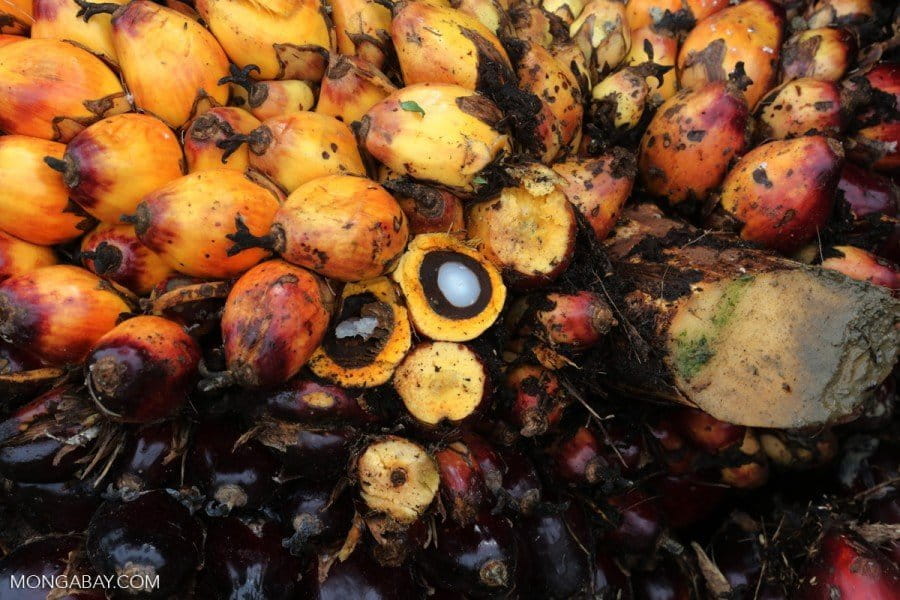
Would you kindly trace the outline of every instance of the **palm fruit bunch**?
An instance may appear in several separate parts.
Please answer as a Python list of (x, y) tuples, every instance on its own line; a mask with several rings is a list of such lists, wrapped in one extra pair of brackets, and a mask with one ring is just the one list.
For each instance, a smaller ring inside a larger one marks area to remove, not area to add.
[(894, 599), (900, 597), (900, 414), (897, 410), (897, 356), (900, 349), (900, 7), (888, 0), (0, 0), (0, 600), (198, 599), (207, 600), (350, 599)]

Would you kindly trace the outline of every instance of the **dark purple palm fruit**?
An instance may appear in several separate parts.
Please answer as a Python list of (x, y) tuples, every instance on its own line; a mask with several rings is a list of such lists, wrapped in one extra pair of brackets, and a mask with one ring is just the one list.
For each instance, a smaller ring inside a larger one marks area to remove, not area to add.
[(64, 533), (84, 531), (95, 511), (102, 501), (101, 490), (93, 485), (92, 481), (72, 479), (63, 482), (43, 483), (30, 483), (10, 481), (5, 483), (8, 500), (15, 506), (25, 522), (38, 531)]
[(140, 427), (128, 436), (112, 470), (110, 478), (114, 488), (125, 491), (144, 491), (156, 488), (177, 487), (179, 483), (181, 467), (188, 431), (185, 425), (176, 421), (167, 421), (162, 423)]
[[(84, 575), (91, 576), (92, 574), (82, 572), (85, 565), (80, 564), (80, 553), (84, 538), (80, 535), (58, 535), (35, 539), (20, 546), (0, 560), (0, 600), (103, 600), (104, 594), (101, 590), (80, 589), (70, 585), (68, 589), (55, 586), (75, 577), (79, 580)], [(48, 581), (52, 584), (48, 586), (43, 583)]]
[(747, 515), (741, 512), (730, 516), (713, 536), (708, 549), (708, 557), (717, 567), (735, 594), (748, 595), (752, 597), (757, 587), (762, 570), (764, 550), (760, 542), (761, 531), (758, 524)]
[(376, 418), (369, 410), (360, 394), (353, 394), (341, 387), (329, 384), (324, 384), (297, 377), (280, 386), (260, 393), (261, 399), (266, 412), (275, 418), (314, 426), (341, 425), (361, 426), (371, 422)]
[(468, 598), (505, 598), (516, 584), (519, 548), (514, 527), (508, 519), (482, 511), (475, 518), (473, 523), (463, 526), (449, 519), (438, 527), (436, 538), (422, 550), (415, 553), (416, 562), (430, 585), (449, 591), (454, 591)]
[(303, 570), (301, 562), (290, 554), (281, 544), (286, 532), (279, 522), (268, 518), (256, 519), (242, 519), (235, 516), (211, 518), (208, 523), (203, 569), (199, 578), (196, 597), (211, 600), (257, 599), (262, 600), (287, 600), (298, 597), (296, 588)]
[(529, 561), (529, 590), (540, 590), (541, 597), (554, 600), (577, 597), (590, 589), (592, 577), (589, 549), (593, 547), (592, 537), (584, 514), (580, 506), (570, 502), (568, 508), (553, 510), (541, 510), (534, 514), (522, 517), (516, 521), (517, 531), (524, 544)]
[(186, 585), (200, 564), (204, 540), (203, 530), (199, 522), (177, 498), (162, 489), (142, 493), (128, 500), (107, 500), (96, 511), (87, 530), (86, 551), (91, 564), (100, 575), (116, 577), (124, 575), (133, 585), (116, 591), (116, 597), (131, 598), (154, 598), (184, 597)]
[(319, 560), (310, 561), (310, 568), (301, 581), (301, 593), (295, 597), (307, 600), (347, 600), (351, 599), (372, 600), (416, 600), (425, 598), (424, 591), (417, 585), (408, 567), (388, 567), (376, 562), (366, 547), (360, 546), (355, 549), (346, 560), (323, 561)]
[(691, 581), (688, 577), (674, 561), (667, 559), (656, 564), (652, 570), (632, 573), (632, 585), (635, 600), (691, 600), (699, 596), (693, 586)]
[(259, 508), (272, 497), (277, 488), (275, 478), (278, 474), (278, 460), (260, 444), (253, 440), (241, 440), (241, 432), (233, 422), (225, 420), (206, 420), (195, 427), (186, 460), (186, 484), (197, 486), (208, 499), (207, 511), (210, 515), (221, 516), (235, 509), (249, 510)]
[(629, 578), (613, 558), (612, 552), (608, 552), (604, 549), (594, 549), (591, 589), (591, 598), (608, 599), (631, 600), (632, 596)]
[(352, 446), (358, 435), (354, 428), (341, 426), (333, 428), (312, 427), (302, 424), (267, 418), (254, 434), (254, 439), (278, 455), (283, 468), (283, 478), (302, 478), (323, 481), (333, 481), (346, 474), (352, 453)]
[(663, 517), (655, 498), (636, 488), (633, 488), (627, 492), (605, 499), (609, 509), (601, 511), (607, 529), (604, 539), (608, 545), (625, 549), (632, 552), (648, 552), (653, 548), (663, 531)]
[(655, 493), (656, 503), (662, 512), (664, 521), (669, 527), (680, 529), (688, 527), (710, 518), (723, 503), (729, 490), (718, 481), (714, 473), (699, 472), (680, 474), (664, 474), (651, 480), (651, 487)]
[(349, 532), (354, 514), (352, 495), (330, 483), (299, 479), (286, 482), (282, 485), (275, 502), (283, 522), (290, 530), (284, 544), (295, 556), (306, 556), (314, 552), (330, 549), (340, 544)]
[(544, 495), (544, 487), (533, 461), (522, 451), (512, 448), (504, 448), (499, 454), (504, 467), (500, 484), (498, 489), (494, 490), (499, 505), (505, 507), (514, 512), (529, 514), (542, 506)]

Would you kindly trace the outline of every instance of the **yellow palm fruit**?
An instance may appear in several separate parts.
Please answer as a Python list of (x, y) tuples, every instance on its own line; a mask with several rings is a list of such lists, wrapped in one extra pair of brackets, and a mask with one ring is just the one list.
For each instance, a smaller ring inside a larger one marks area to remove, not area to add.
[(375, 2), (368, 0), (332, 0), (330, 3), (332, 10), (331, 14), (335, 29), (337, 48), (341, 55), (354, 55), (366, 60), (378, 68), (382, 67), (388, 55), (391, 44), (390, 36), (391, 14), (389, 9)]
[(220, 81), (232, 84), (232, 104), (246, 109), (259, 120), (263, 120), (293, 112), (311, 110), (316, 103), (315, 92), (308, 82), (300, 80), (279, 80), (259, 81), (252, 78), (251, 73), (260, 69), (254, 64), (242, 69), (232, 65), (230, 75)]
[[(74, 0), (34, 0), (33, 7), (34, 22), (31, 29), (31, 37), (37, 39), (54, 39), (76, 43), (112, 64), (118, 64), (112, 36), (111, 16), (107, 14), (99, 14), (86, 20), (83, 18), (82, 9)], [(129, 0), (111, 0), (111, 4), (124, 5)]]
[(332, 116), (346, 123), (357, 121), (373, 106), (395, 91), (396, 87), (391, 82), (383, 73), (366, 61), (352, 56), (334, 55), (322, 81), (318, 101), (315, 112)]
[(237, 134), (248, 134), (262, 123), (257, 118), (242, 108), (229, 107), (215, 107), (193, 120), (185, 130), (183, 143), (188, 172), (194, 172), (213, 169), (228, 169), (244, 172), (249, 168), (249, 150), (246, 144), (240, 143), (232, 149), (220, 147), (219, 142)]
[(0, 282), (6, 278), (29, 273), (40, 267), (57, 264), (58, 260), (56, 255), (52, 248), (27, 242), (0, 230)]
[(585, 6), (579, 17), (570, 26), (570, 35), (591, 66), (591, 70), (601, 76), (615, 69), (624, 59), (631, 47), (631, 32), (626, 16), (624, 3), (617, 0), (594, 0)]
[(30, 26), (33, 21), (32, 12), (32, 4), (31, 0), (2, 0), (0, 3), (0, 33), (5, 34), (13, 34), (17, 35), (27, 33)]
[(678, 88), (675, 66), (678, 52), (678, 43), (676, 39), (664, 32), (658, 32), (649, 26), (631, 31), (631, 49), (625, 59), (624, 64), (636, 67), (646, 62), (651, 62), (662, 67), (669, 67), (668, 71), (661, 75), (661, 79), (652, 75), (646, 78), (647, 84), (658, 102), (666, 100), (675, 94)]

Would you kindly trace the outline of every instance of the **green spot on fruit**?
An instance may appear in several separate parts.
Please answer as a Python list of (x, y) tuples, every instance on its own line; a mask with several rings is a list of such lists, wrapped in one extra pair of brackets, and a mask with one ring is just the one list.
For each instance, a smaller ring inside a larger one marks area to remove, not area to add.
[(400, 103), (401, 109), (405, 111), (419, 113), (424, 117), (425, 113), (424, 109), (414, 101), (404, 101)]
[(676, 368), (681, 376), (686, 379), (690, 379), (699, 372), (702, 367), (714, 356), (714, 352), (710, 346), (705, 336), (690, 341), (683, 332), (677, 339), (675, 357)]

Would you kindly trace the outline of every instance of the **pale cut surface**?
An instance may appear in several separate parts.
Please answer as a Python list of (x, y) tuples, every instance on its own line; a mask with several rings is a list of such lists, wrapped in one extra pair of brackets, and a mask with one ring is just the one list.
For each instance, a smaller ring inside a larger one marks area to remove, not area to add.
[(363, 500), (370, 509), (386, 514), (401, 523), (410, 523), (416, 520), (432, 502), (439, 487), (440, 477), (434, 460), (425, 449), (417, 444), (399, 437), (388, 437), (370, 445), (358, 459), (358, 476)]
[(702, 290), (694, 293), (675, 314), (669, 332), (667, 363), (684, 398), (718, 419), (747, 426), (795, 428), (844, 421), (858, 409), (866, 391), (886, 379), (896, 359), (900, 342), (900, 302), (881, 289), (821, 269), (803, 268), (762, 273), (735, 280), (701, 284)]

